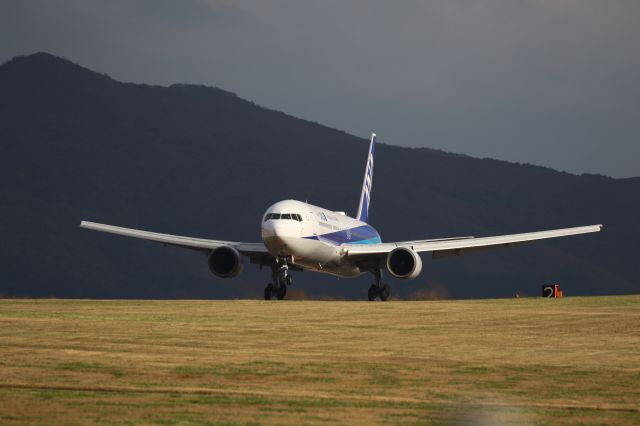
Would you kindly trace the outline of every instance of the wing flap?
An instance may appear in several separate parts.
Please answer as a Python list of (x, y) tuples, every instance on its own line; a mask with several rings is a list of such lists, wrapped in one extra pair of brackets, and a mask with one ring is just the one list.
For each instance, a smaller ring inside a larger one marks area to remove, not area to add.
[(462, 248), (451, 249), (443, 250), (438, 250), (432, 251), (432, 258), (437, 259), (454, 256), (461, 256), (461, 255), (485, 251), (500, 248), (506, 248), (515, 246), (516, 245), (525, 244), (529, 241), (522, 241), (522, 242), (498, 244), (482, 246)]

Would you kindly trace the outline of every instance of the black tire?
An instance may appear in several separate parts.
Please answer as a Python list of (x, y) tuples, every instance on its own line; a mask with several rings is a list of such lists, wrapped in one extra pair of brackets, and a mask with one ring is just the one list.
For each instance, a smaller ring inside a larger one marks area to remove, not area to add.
[(264, 291), (264, 296), (265, 300), (271, 300), (273, 292), (273, 284), (269, 283), (266, 287)]
[(390, 294), (390, 287), (388, 284), (384, 284), (382, 288), (381, 287), (379, 295), (381, 300), (381, 301), (385, 301), (389, 298)]
[(285, 279), (286, 285), (292, 285), (293, 279), (292, 275), (287, 275)]
[(280, 286), (276, 291), (276, 295), (278, 300), (282, 300), (285, 298), (287, 290), (285, 285), (280, 285)]
[(378, 290), (377, 286), (373, 285), (371, 285), (368, 290), (368, 300), (370, 301), (374, 301), (378, 295)]

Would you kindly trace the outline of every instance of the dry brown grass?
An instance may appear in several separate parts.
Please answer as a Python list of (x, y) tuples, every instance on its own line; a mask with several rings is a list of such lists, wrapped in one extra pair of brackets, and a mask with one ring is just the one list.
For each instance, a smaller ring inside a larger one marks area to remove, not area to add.
[(640, 424), (640, 296), (547, 300), (540, 298), (473, 301), (391, 302), (386, 303), (295, 301), (112, 301), (0, 300), (0, 424), (112, 423), (179, 424), (222, 423), (238, 424), (253, 423), (275, 424), (376, 423), (405, 424), (475, 422), (492, 423), (574, 423)]

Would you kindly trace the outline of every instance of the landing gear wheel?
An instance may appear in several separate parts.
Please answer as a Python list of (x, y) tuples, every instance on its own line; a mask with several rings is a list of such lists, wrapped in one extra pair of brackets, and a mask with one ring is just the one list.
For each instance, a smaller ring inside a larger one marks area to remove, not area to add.
[(269, 283), (266, 287), (264, 291), (264, 296), (265, 300), (271, 300), (273, 292), (273, 284)]
[(378, 295), (378, 289), (376, 285), (371, 285), (368, 290), (368, 300), (370, 301), (374, 301)]
[(390, 294), (390, 287), (388, 284), (384, 284), (382, 288), (379, 291), (379, 296), (381, 300), (381, 301), (385, 301), (389, 298)]
[(276, 295), (278, 300), (283, 300), (286, 295), (287, 290), (285, 285), (280, 285), (280, 286), (276, 291)]
[(291, 285), (293, 281), (293, 279), (292, 275), (287, 275), (285, 279), (286, 285)]

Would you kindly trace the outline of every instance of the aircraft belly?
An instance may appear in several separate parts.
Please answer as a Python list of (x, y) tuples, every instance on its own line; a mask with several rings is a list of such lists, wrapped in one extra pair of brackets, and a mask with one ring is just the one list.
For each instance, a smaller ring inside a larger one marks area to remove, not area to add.
[(324, 272), (335, 276), (344, 277), (354, 277), (364, 274), (359, 268), (354, 266), (350, 264), (345, 264), (340, 266), (336, 267), (329, 268), (323, 271)]
[(304, 260), (295, 259), (295, 264), (302, 267), (304, 269), (313, 271), (318, 272), (330, 274), (335, 276), (344, 277), (355, 277), (361, 275), (363, 272), (356, 266), (351, 265), (350, 263), (346, 263), (338, 265), (324, 265), (317, 263), (311, 262)]
[(338, 263), (342, 260), (341, 248), (316, 240), (301, 238), (294, 238), (290, 243), (291, 251), (295, 258), (303, 259), (309, 262), (325, 264), (333, 264)]
[(342, 248), (319, 240), (300, 238), (287, 238), (282, 242), (285, 242), (294, 260), (295, 264), (300, 266), (305, 269), (332, 274), (337, 276), (348, 277), (358, 276), (362, 273), (359, 268), (344, 261), (344, 253)]

